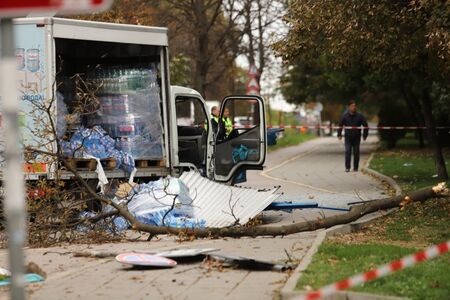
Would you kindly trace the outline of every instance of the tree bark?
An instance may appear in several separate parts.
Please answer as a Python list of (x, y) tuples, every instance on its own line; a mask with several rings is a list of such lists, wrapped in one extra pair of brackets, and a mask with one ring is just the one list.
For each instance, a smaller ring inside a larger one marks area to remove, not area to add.
[(430, 143), (434, 151), (435, 160), (435, 164), (438, 176), (440, 180), (448, 180), (448, 174), (446, 168), (445, 161), (443, 153), (442, 148), (438, 140), (436, 132), (435, 121), (432, 112), (432, 101), (430, 97), (430, 92), (428, 88), (422, 89), (422, 98), (421, 96), (423, 114), (425, 122)]

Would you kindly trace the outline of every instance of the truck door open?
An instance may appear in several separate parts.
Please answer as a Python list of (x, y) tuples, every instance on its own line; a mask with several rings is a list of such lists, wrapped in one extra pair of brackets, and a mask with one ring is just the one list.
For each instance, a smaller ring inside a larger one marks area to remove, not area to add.
[(206, 151), (208, 123), (208, 117), (203, 104), (199, 98), (188, 96), (176, 96), (175, 102), (176, 108), (176, 114), (178, 141), (178, 154), (180, 163), (190, 163), (199, 169), (205, 169), (206, 161)]
[(219, 120), (219, 127), (215, 143), (215, 169), (214, 173), (216, 181), (233, 182), (233, 178), (246, 169), (261, 169), (265, 160), (266, 148), (266, 129), (264, 107), (263, 99), (258, 96), (246, 95), (244, 96), (231, 96), (224, 99), (221, 106), (221, 112)]

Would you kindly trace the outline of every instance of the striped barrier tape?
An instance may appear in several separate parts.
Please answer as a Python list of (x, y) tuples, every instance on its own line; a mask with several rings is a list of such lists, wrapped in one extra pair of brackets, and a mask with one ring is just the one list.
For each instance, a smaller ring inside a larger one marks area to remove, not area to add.
[[(268, 125), (265, 127), (276, 129), (280, 128), (299, 129), (328, 129), (332, 130), (345, 129), (354, 129), (385, 130), (407, 130), (428, 129), (424, 126), (370, 126), (366, 127), (362, 126), (323, 126), (317, 125), (313, 126), (293, 125)], [(233, 125), (233, 128), (253, 128), (257, 125)], [(449, 129), (450, 131), (450, 126), (435, 126), (435, 130), (445, 130)], [(192, 127), (204, 128), (204, 125), (192, 125)]]
[[(354, 129), (385, 130), (392, 130), (390, 129), (399, 130), (422, 129), (428, 129), (424, 126), (370, 126), (366, 127), (362, 126), (320, 126), (319, 125), (313, 126), (290, 125), (267, 125), (267, 128), (279, 128), (302, 129), (329, 129), (333, 130), (344, 129)], [(435, 129), (450, 129), (450, 126), (436, 126)], [(244, 126), (234, 126), (237, 127), (254, 127), (249, 125)]]
[(412, 266), (416, 264), (443, 254), (449, 251), (450, 247), (450, 241), (448, 241), (443, 243), (433, 246), (412, 255), (406, 256), (399, 260), (394, 261), (388, 264), (383, 265), (376, 269), (373, 269), (364, 273), (359, 274), (338, 282), (328, 285), (317, 290), (301, 296), (295, 299), (302, 300), (307, 300), (318, 299), (332, 294), (340, 290), (346, 289), (387, 275), (402, 269)]

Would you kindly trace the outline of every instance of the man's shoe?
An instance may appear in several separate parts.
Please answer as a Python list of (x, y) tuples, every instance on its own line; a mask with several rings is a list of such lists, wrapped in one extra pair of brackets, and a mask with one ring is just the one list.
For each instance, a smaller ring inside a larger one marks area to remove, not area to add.
[(351, 169), (346, 169), (345, 172), (349, 172), (350, 170)]
[(354, 172), (358, 172), (358, 169), (353, 169)]

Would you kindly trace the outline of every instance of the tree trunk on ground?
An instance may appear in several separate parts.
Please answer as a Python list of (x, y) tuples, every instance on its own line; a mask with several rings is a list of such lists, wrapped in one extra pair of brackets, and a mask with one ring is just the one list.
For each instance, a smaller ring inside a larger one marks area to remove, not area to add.
[[(200, 238), (210, 237), (214, 238), (223, 237), (243, 237), (248, 236), (252, 237), (261, 236), (282, 236), (307, 231), (312, 231), (323, 228), (329, 228), (336, 225), (349, 223), (357, 220), (367, 214), (381, 210), (384, 210), (400, 206), (404, 204), (416, 201), (422, 202), (434, 197), (442, 197), (442, 192), (437, 192), (429, 187), (410, 193), (408, 197), (402, 195), (368, 202), (352, 207), (350, 212), (337, 215), (318, 220), (301, 222), (282, 226), (254, 227), (237, 227), (217, 228), (195, 229), (185, 229), (162, 227), (157, 227), (140, 223), (136, 221), (132, 223), (132, 228), (139, 231), (149, 232), (154, 235), (161, 234), (182, 234), (191, 235)], [(448, 194), (448, 189), (444, 191)]]
[(321, 219), (290, 224), (291, 225), (260, 227), (247, 227), (243, 226), (237, 227), (195, 229), (165, 227), (149, 225), (140, 222), (130, 213), (126, 207), (104, 198), (96, 194), (94, 190), (83, 180), (79, 174), (67, 161), (63, 160), (62, 162), (68, 170), (72, 172), (89, 194), (106, 205), (110, 205), (117, 210), (117, 213), (123, 217), (130, 223), (133, 230), (150, 233), (150, 236), (165, 234), (184, 235), (193, 236), (200, 238), (236, 237), (277, 236), (282, 236), (305, 231), (312, 231), (323, 228), (329, 228), (336, 225), (349, 223), (354, 221), (369, 213), (401, 206), (414, 202), (423, 202), (430, 198), (439, 197), (447, 197), (450, 193), (444, 183), (434, 187), (428, 187), (409, 193), (407, 196), (403, 195), (377, 200), (369, 201), (359, 205), (352, 206), (350, 212)]
[[(61, 162), (68, 170), (74, 174), (75, 178), (80, 184), (94, 199), (99, 201), (106, 205), (112, 206), (116, 211), (105, 214), (99, 214), (103, 217), (111, 216), (114, 213), (123, 217), (131, 224), (131, 229), (149, 233), (151, 237), (156, 235), (167, 234), (190, 236), (198, 238), (241, 237), (272, 236), (282, 236), (300, 232), (311, 231), (323, 228), (329, 228), (336, 225), (350, 223), (358, 219), (367, 214), (381, 210), (404, 206), (412, 202), (423, 202), (431, 198), (440, 198), (447, 197), (444, 201), (448, 201), (449, 191), (444, 182), (434, 187), (428, 187), (403, 195), (381, 199), (368, 201), (361, 204), (352, 206), (349, 212), (325, 218), (302, 222), (281, 226), (271, 226), (263, 227), (259, 226), (251, 227), (241, 226), (237, 227), (215, 228), (201, 228), (193, 229), (166, 227), (149, 225), (139, 222), (134, 215), (129, 212), (126, 206), (120, 205), (109, 199), (99, 196), (81, 176), (74, 167), (61, 156)], [(89, 222), (94, 222), (99, 221), (99, 215), (89, 219), (79, 220), (74, 223), (74, 226), (79, 225), (84, 221)], [(41, 226), (53, 226), (54, 224), (44, 224)]]
[(434, 118), (432, 112), (432, 104), (429, 89), (425, 88), (422, 92), (422, 106), (423, 114), (425, 122), (430, 143), (434, 151), (435, 161), (436, 168), (438, 176), (440, 180), (448, 180), (448, 174), (446, 169), (445, 160), (443, 154), (442, 148), (439, 142), (437, 137)]

